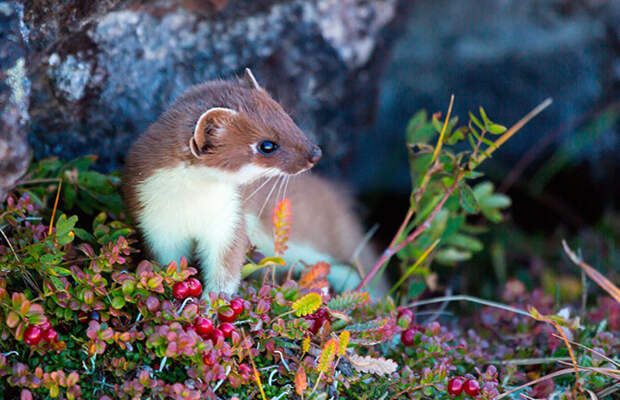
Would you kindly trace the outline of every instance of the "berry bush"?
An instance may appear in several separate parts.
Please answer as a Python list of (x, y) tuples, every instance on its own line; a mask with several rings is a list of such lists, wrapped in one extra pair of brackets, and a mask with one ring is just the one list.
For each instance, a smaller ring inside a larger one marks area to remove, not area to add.
[[(424, 113), (413, 118), (408, 134), (414, 187), (412, 209), (385, 255), (398, 255), (392, 264), (403, 272), (387, 297), (373, 297), (364, 289), (388, 259), (381, 259), (355, 292), (334, 293), (326, 278), (331, 268), (326, 262), (308, 266), (299, 277), (271, 272), (282, 267), (293, 211), (284, 199), (274, 211), (276, 254), (266, 258), (249, 257), (243, 273), (249, 276), (232, 298), (224, 294), (204, 293), (195, 268), (186, 259), (163, 266), (143, 258), (134, 229), (126, 217), (118, 191), (118, 174), (104, 175), (92, 170), (93, 156), (64, 163), (53, 158), (36, 162), (0, 208), (0, 399), (64, 398), (71, 399), (218, 399), (329, 399), (452, 399), (549, 398), (611, 398), (620, 388), (618, 366), (620, 304), (607, 296), (581, 321), (539, 289), (528, 293), (519, 281), (510, 281), (501, 293), (502, 304), (459, 295), (428, 299), (432, 288), (426, 287), (433, 263), (455, 264), (480, 248), (467, 216), (483, 215), (487, 221), (498, 222), (509, 201), (484, 181), (471, 188), (465, 182), (480, 176), (474, 169), (497, 146), (483, 135), (505, 133), (507, 129), (488, 120), (483, 110), (480, 120), (472, 115), (469, 125), (456, 129), (456, 119), (446, 118), (443, 127), (436, 114), (429, 121)], [(425, 304), (455, 301), (471, 301), (484, 304), (462, 321), (424, 310)], [(466, 138), (473, 146), (469, 153), (453, 154), (446, 148)], [(424, 144), (439, 135), (439, 146)]]

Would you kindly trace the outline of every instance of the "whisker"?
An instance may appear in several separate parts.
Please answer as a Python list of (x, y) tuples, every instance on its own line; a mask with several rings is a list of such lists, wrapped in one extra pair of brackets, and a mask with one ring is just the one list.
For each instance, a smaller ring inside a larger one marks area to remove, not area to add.
[(246, 202), (250, 199), (262, 188), (273, 179), (273, 176), (267, 179), (245, 199)]
[(286, 178), (286, 180), (284, 188), (284, 193), (283, 197), (284, 199), (286, 198), (286, 194), (289, 182), (291, 180), (291, 176), (289, 174)]
[(279, 202), (280, 201), (282, 200), (282, 190), (284, 187), (284, 182), (286, 182), (286, 175), (283, 175), (282, 178), (282, 182), (281, 180), (280, 185), (278, 188), (278, 195), (276, 196), (276, 200), (277, 198)]
[(260, 217), (272, 194), (277, 185), (277, 184), (280, 180), (281, 176), (279, 176), (272, 186), (272, 188), (269, 193), (259, 212), (258, 217), (260, 220)]

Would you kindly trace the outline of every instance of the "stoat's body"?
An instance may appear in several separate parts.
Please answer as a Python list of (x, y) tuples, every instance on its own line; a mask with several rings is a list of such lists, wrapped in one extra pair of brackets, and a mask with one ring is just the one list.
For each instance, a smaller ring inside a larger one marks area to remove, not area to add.
[[(185, 257), (199, 260), (204, 285), (208, 291), (234, 292), (238, 286), (245, 255), (251, 243), (267, 254), (273, 251), (271, 212), (279, 193), (274, 193), (266, 204), (271, 185), (279, 176), (296, 175), (312, 167), (321, 157), (320, 149), (311, 143), (279, 105), (256, 82), (248, 69), (245, 78), (239, 81), (213, 81), (191, 88), (142, 135), (131, 148), (127, 159), (123, 183), (123, 192), (130, 212), (137, 223), (152, 254), (162, 264)], [(305, 174), (290, 177), (286, 193), (292, 204), (293, 223), (287, 259), (292, 262), (312, 263), (322, 259), (331, 262), (348, 262), (363, 238), (360, 224), (350, 212), (348, 199), (334, 187), (320, 178)], [(369, 263), (374, 255), (367, 248), (361, 255), (362, 262)], [(264, 181), (271, 178), (264, 188), (254, 192)]]

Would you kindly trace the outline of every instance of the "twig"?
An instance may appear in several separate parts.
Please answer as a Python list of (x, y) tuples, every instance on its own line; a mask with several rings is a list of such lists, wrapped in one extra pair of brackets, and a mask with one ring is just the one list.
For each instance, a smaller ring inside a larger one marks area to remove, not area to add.
[(575, 373), (576, 378), (575, 385), (572, 389), (573, 398), (576, 398), (577, 390), (582, 391), (580, 386), (579, 379), (579, 370), (575, 355), (570, 342), (567, 337), (559, 323), (548, 317), (539, 313), (534, 307), (530, 307), (531, 313), (533, 318), (539, 321), (545, 322), (553, 326), (561, 337), (567, 348)]
[[(427, 219), (412, 233), (404, 240), (398, 244), (390, 246), (384, 252), (373, 268), (370, 272), (355, 289), (356, 291), (360, 290), (373, 278), (383, 265), (385, 263), (395, 254), (418, 237), (423, 232), (429, 227), (432, 221), (440, 211), (447, 200), (454, 191), (460, 179), (460, 175), (455, 178), (453, 185), (446, 191), (443, 197), (433, 210)], [(397, 232), (396, 241), (399, 235)]]
[(434, 151), (431, 163), (435, 162), (442, 146), (443, 141), (444, 137), (449, 121), (454, 99), (454, 94), (451, 95), (451, 96), (449, 105), (447, 113), (441, 133)]
[(552, 98), (548, 98), (540, 104), (527, 114), (511, 127), (501, 136), (494, 142), (495, 146), (489, 147), (481, 157), (477, 157), (472, 160), (472, 169), (474, 168), (482, 162), (487, 158), (491, 156), (492, 153), (504, 143), (508, 140), (520, 129), (528, 122), (553, 103)]
[(53, 207), (52, 214), (48, 231), (48, 235), (52, 235), (52, 229), (54, 224), (54, 220), (60, 195), (60, 192), (62, 184), (62, 179), (60, 179), (58, 185), (56, 196)]
[(567, 368), (565, 369), (559, 370), (524, 384), (512, 389), (497, 396), (494, 400), (499, 400), (515, 392), (519, 391), (524, 388), (531, 386), (548, 379), (554, 378), (554, 377), (573, 373), (575, 372), (573, 368)]
[(361, 265), (360, 260), (359, 262), (359, 257), (362, 251), (370, 241), (370, 240), (374, 235), (378, 229), (379, 225), (375, 224), (364, 236), (361, 241), (356, 247), (351, 257), (353, 263), (358, 271), (359, 275), (363, 278), (365, 275), (364, 269)]
[(21, 261), (10, 241), (4, 231), (0, 227), (0, 233), (1, 233), (8, 244), (14, 256), (20, 265), (21, 263)]
[[(439, 309), (438, 309), (426, 320), (424, 322), (425, 325), (438, 319), (440, 316), (445, 310), (449, 302), (445, 302), (440, 305)], [(449, 288), (446, 291), (445, 296), (451, 296), (452, 294), (452, 290), (453, 289)], [(421, 313), (417, 313), (418, 316)]]
[(616, 383), (602, 390), (595, 394), (600, 398), (605, 398), (618, 391), (620, 391), (620, 383)]
[(539, 365), (543, 364), (556, 363), (560, 361), (569, 361), (571, 357), (547, 357), (545, 358), (537, 358), (521, 359), (499, 360), (493, 360), (489, 361), (490, 364), (507, 365), (511, 364), (518, 365), (525, 365), (523, 366), (532, 365)]
[[(587, 350), (613, 364), (617, 367), (620, 368), (620, 363), (607, 356), (602, 353), (599, 352), (580, 343), (574, 341), (568, 340), (570, 343)], [(554, 336), (558, 336), (556, 335), (554, 334)]]
[(562, 240), (562, 244), (565, 252), (573, 263), (574, 263), (578, 266), (593, 280), (602, 288), (606, 291), (620, 304), (620, 290), (615, 285), (599, 272), (589, 265), (580, 259), (570, 248), (567, 244), (565, 240)]
[(427, 257), (440, 241), (438, 238), (437, 240), (430, 245), (412, 266), (408, 268), (408, 270), (402, 276), (394, 285), (388, 292), (388, 295), (390, 295), (408, 278)]
[(410, 308), (417, 307), (423, 305), (446, 302), (455, 301), (467, 301), (484, 305), (501, 309), (518, 314), (534, 318), (531, 314), (526, 311), (499, 303), (470, 296), (466, 295), (455, 295), (451, 296), (447, 296), (413, 302), (407, 305), (406, 308)]
[(266, 400), (266, 398), (262, 385), (260, 378), (260, 375), (257, 369), (255, 364), (247, 342), (245, 333), (243, 329), (241, 329), (241, 331), (243, 339), (244, 346), (248, 354), (249, 359), (251, 363), (253, 370), (254, 377), (256, 381), (260, 391), (262, 400)]

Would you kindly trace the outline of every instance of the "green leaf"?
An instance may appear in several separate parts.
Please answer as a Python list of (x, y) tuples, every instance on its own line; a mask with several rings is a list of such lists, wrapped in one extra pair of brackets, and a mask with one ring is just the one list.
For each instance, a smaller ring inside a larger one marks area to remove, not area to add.
[(433, 137), (435, 135), (435, 131), (432, 125), (427, 120), (427, 114), (425, 110), (421, 110), (414, 115), (409, 121), (406, 131), (406, 140), (408, 144), (425, 143), (429, 142)]
[(45, 316), (42, 314), (29, 314), (28, 316), (28, 320), (31, 325), (39, 325), (44, 322)]
[(95, 237), (89, 232), (81, 228), (75, 227), (73, 231), (78, 238), (84, 241), (91, 242), (95, 242)]
[(71, 275), (71, 271), (69, 269), (62, 267), (56, 266), (52, 268), (58, 275), (65, 276), (69, 276)]
[(56, 290), (65, 292), (65, 287), (61, 280), (57, 277), (52, 275), (49, 275), (48, 278), (52, 283), (54, 286)]
[(488, 181), (487, 181), (477, 184), (473, 189), (474, 193), (479, 203), (481, 201), (483, 197), (489, 196), (493, 192), (493, 188), (494, 188), (492, 183)]
[(500, 134), (504, 133), (507, 129), (505, 126), (493, 123), (490, 123), (487, 128), (489, 133), (497, 135)]
[(474, 214), (479, 212), (480, 208), (479, 204), (473, 191), (470, 186), (463, 182), (459, 186), (459, 201), (464, 211), (470, 214)]
[(413, 280), (415, 281), (412, 281), (409, 287), (407, 300), (408, 299), (414, 299), (421, 295), (423, 293), (426, 288), (426, 283), (423, 281)]
[(74, 235), (72, 231), (78, 219), (75, 215), (68, 218), (63, 213), (59, 218), (56, 223), (56, 228), (55, 237), (59, 244), (65, 245), (73, 241), (75, 235)]
[(6, 325), (10, 328), (15, 328), (19, 322), (20, 320), (19, 314), (13, 311), (10, 311), (7, 316), (6, 319)]
[(366, 292), (353, 292), (349, 293), (344, 293), (332, 298), (327, 304), (328, 308), (332, 310), (339, 311), (350, 311), (365, 304), (369, 301), (369, 294)]
[(484, 124), (484, 126), (488, 128), (488, 126), (492, 123), (489, 118), (488, 118), (486, 113), (482, 106), (479, 107), (480, 114), (483, 120)]
[(469, 112), (470, 119), (479, 129), (483, 130), (485, 129), (483, 124), (476, 118), (472, 112)]
[(486, 208), (508, 208), (511, 204), (511, 200), (508, 196), (501, 194), (493, 194), (486, 197), (481, 201), (481, 207)]
[(65, 184), (62, 189), (62, 197), (63, 203), (65, 206), (68, 211), (74, 207), (77, 196), (77, 192), (73, 186), (69, 184)]
[(124, 307), (126, 303), (125, 299), (121, 296), (117, 296), (113, 298), (111, 303), (112, 307), (116, 309), (120, 309)]
[(446, 265), (453, 265), (458, 262), (465, 261), (471, 258), (472, 254), (468, 251), (462, 251), (457, 249), (453, 247), (449, 247), (436, 252), (435, 259), (440, 263)]
[(48, 266), (59, 264), (62, 259), (62, 257), (58, 254), (45, 254), (40, 257), (39, 261), (43, 264), (44, 264)]
[(483, 245), (481, 241), (471, 236), (458, 233), (445, 240), (445, 243), (449, 244), (462, 249), (467, 250), (474, 252), (482, 251)]

